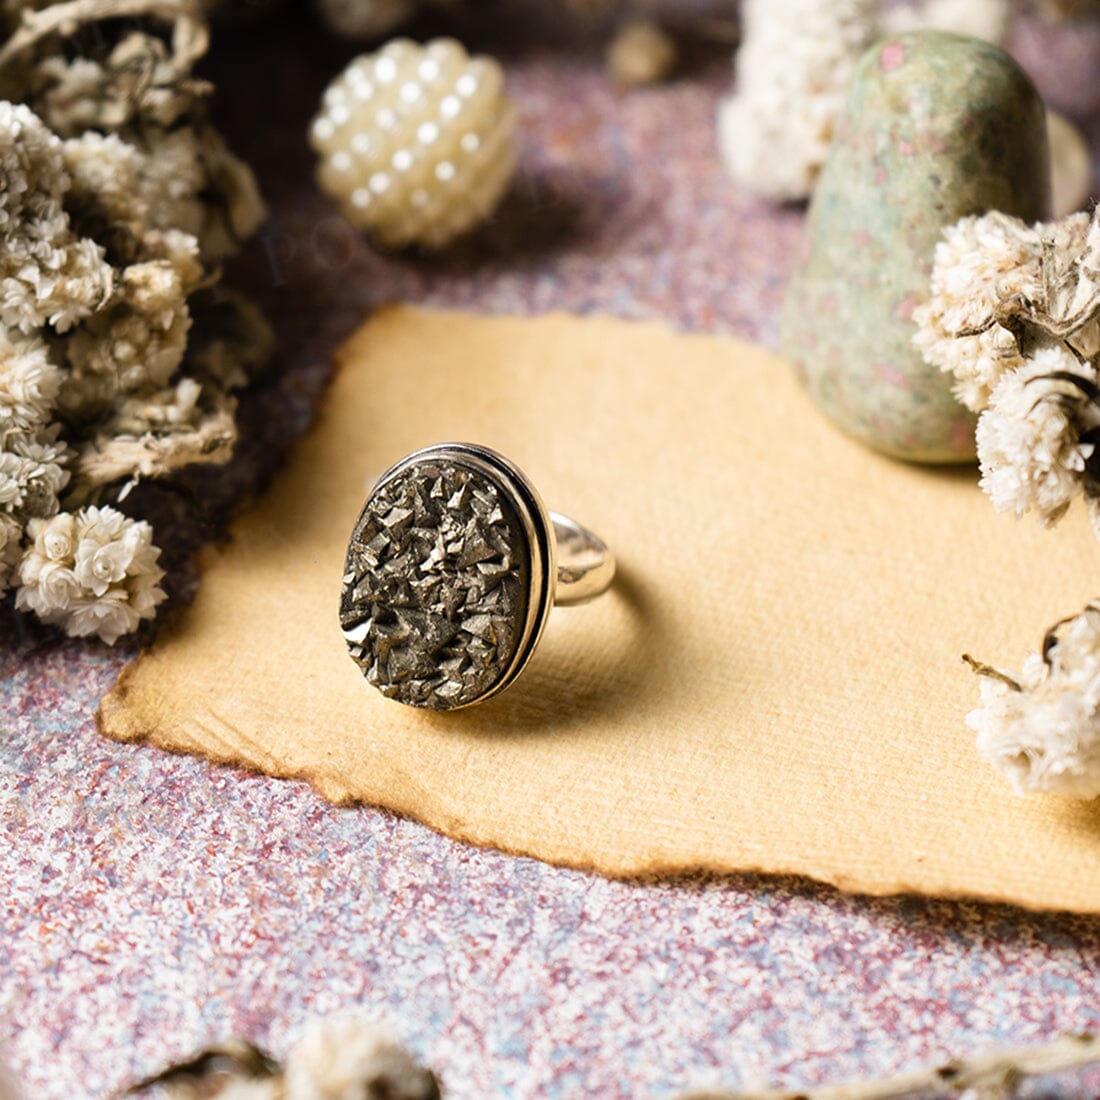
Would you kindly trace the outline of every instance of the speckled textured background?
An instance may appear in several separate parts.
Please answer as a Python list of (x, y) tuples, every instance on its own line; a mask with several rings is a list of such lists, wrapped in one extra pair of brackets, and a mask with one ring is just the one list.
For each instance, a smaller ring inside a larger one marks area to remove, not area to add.
[[(133, 651), (65, 642), (4, 612), (0, 616), (0, 1044), (31, 1098), (99, 1097), (214, 1038), (241, 1032), (281, 1053), (306, 1017), (356, 1005), (384, 1011), (443, 1078), (450, 1097), (655, 1097), (705, 1083), (794, 1085), (884, 1071), (990, 1043), (1043, 1041), (1061, 1029), (1100, 1028), (1100, 921), (943, 901), (857, 899), (793, 880), (698, 880), (626, 885), (462, 846), (372, 808), (334, 809), (304, 787), (99, 739), (93, 726), (96, 703)], [(254, 487), (281, 447), (306, 422), (333, 348), (376, 303), (403, 300), (497, 312), (602, 311), (773, 341), (777, 304), (803, 217), (798, 209), (772, 210), (727, 183), (717, 165), (711, 119), (730, 72), (722, 52), (693, 50), (684, 77), (667, 88), (624, 95), (604, 83), (597, 49), (523, 10), (484, 15), (470, 38), (504, 57), (524, 124), (523, 177), (497, 223), (462, 253), (439, 262), (374, 255), (311, 189), (303, 129), (322, 84), (353, 52), (292, 13), (260, 31), (222, 36), (209, 69), (222, 86), (218, 110), (236, 145), (258, 167), (274, 216), (241, 272), (279, 321), (281, 360), (246, 405), (249, 440), (232, 470), (193, 481), (209, 505), (189, 526), (215, 532), (223, 498)], [(1014, 45), (1050, 99), (1083, 121), (1100, 148), (1100, 30), (1050, 29), (1024, 21)], [(1100, 1097), (1100, 1076), (1047, 1083), (1040, 1096)], [(170, 520), (180, 501), (150, 494), (144, 505)], [(193, 574), (180, 568), (175, 587), (185, 593)]]

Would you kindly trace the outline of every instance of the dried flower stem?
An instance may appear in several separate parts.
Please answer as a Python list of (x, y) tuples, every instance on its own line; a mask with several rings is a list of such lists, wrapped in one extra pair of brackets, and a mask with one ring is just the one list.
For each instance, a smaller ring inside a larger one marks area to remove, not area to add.
[(1013, 691), (1022, 693), (1023, 689), (1019, 682), (992, 666), (977, 660), (969, 654), (964, 653), (961, 658), (975, 673), (981, 676), (997, 680), (1005, 684)]
[(173, 48), (177, 61), (188, 67), (205, 53), (208, 43), (208, 31), (194, 0), (69, 0), (43, 9), (24, 12), (22, 25), (0, 49), (0, 71), (16, 57), (50, 34), (70, 34), (82, 24), (110, 19), (141, 17), (157, 18), (174, 25)]
[(680, 1100), (898, 1100), (921, 1093), (966, 1093), (975, 1100), (1006, 1100), (1015, 1095), (1022, 1080), (1100, 1064), (1100, 1039), (1090, 1034), (1064, 1036), (1044, 1046), (990, 1052), (907, 1072), (889, 1078), (800, 1091), (730, 1092), (698, 1092), (684, 1095)]

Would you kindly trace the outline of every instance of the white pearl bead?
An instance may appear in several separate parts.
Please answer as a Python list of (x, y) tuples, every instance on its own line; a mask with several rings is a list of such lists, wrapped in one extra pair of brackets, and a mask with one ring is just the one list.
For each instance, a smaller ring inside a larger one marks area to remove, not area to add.
[(516, 165), (515, 111), (503, 92), (503, 74), (498, 63), (488, 58), (469, 58), (461, 44), (441, 38), (422, 46), (402, 38), (354, 61), (323, 95), (321, 110), (310, 131), (311, 142), (321, 156), (320, 183), (344, 204), (345, 216), (390, 248), (414, 244), (440, 249), (490, 215), (509, 186)]

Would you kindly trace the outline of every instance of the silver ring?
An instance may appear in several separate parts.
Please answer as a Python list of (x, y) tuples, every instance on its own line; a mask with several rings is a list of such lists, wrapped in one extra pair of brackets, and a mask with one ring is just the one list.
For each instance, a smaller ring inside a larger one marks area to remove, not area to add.
[(421, 449), (402, 459), (382, 475), (372, 489), (348, 540), (339, 617), (350, 654), (369, 682), (390, 698), (410, 706), (451, 711), (484, 701), (510, 687), (530, 660), (554, 605), (581, 604), (608, 589), (615, 572), (615, 559), (601, 539), (575, 521), (547, 510), (529, 479), (512, 462), (485, 446), (451, 442)]

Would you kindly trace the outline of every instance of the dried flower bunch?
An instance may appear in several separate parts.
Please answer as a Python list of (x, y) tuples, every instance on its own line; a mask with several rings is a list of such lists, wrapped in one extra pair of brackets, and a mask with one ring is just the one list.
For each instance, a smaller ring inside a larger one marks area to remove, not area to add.
[[(218, 284), (219, 266), (256, 227), (264, 212), (252, 174), (227, 149), (204, 115), (208, 86), (190, 74), (206, 46), (205, 28), (184, 0), (76, 0), (58, 5), (6, 0), (0, 10), (6, 42), (0, 50), (0, 594), (16, 588), (16, 606), (72, 633), (113, 641), (153, 614), (164, 593), (150, 528), (111, 508), (138, 479), (159, 478), (195, 462), (225, 462), (236, 439), (234, 392), (267, 355), (270, 334), (252, 306)], [(133, 16), (150, 18), (149, 29), (133, 30)], [(101, 21), (131, 16), (128, 30)]]
[(836, 0), (826, 5), (816, 0), (745, 0), (742, 6), (742, 43), (735, 57), (736, 89), (719, 108), (718, 138), (721, 155), (732, 176), (763, 197), (776, 202), (804, 200), (810, 196), (826, 157), (859, 56), (880, 36), (897, 30), (924, 27), (953, 30), (997, 41), (1004, 35), (1009, 7), (1008, 0), (927, 0), (923, 3), (888, 5), (879, 0)]
[[(1100, 210), (1033, 227), (1000, 213), (967, 218), (947, 230), (936, 250), (929, 301), (915, 311), (916, 343), (929, 362), (954, 375), (957, 397), (980, 416), (976, 433), (982, 485), (997, 511), (1034, 512), (1045, 527), (1058, 522), (1076, 497), (1084, 498), (1095, 532), (1100, 533)], [(969, 716), (981, 753), (1008, 776), (1018, 791), (1053, 791), (1081, 798), (1100, 796), (1100, 607), (1093, 606), (1050, 629), (1040, 653), (1030, 655), (1019, 674), (1011, 675), (970, 660), (982, 677), (982, 706)]]
[(279, 1065), (250, 1043), (234, 1040), (133, 1086), (130, 1095), (159, 1085), (168, 1096), (183, 1100), (217, 1096), (225, 1100), (440, 1100), (440, 1087), (432, 1071), (420, 1066), (386, 1029), (352, 1014), (313, 1021), (287, 1056), (285, 1065)]
[(355, 59), (325, 92), (321, 111), (311, 127), (311, 142), (322, 158), (318, 176), (323, 188), (341, 201), (347, 220), (371, 232), (384, 247), (420, 246), (427, 249), (442, 249), (486, 219), (498, 205), (512, 178), (516, 165), (515, 112), (503, 89), (501, 65), (489, 57), (468, 57), (460, 42), (441, 38), (424, 45), (396, 38), (378, 52)]
[(977, 745), (982, 755), (1007, 776), (1018, 793), (1046, 791), (1083, 799), (1100, 797), (1100, 606), (1090, 604), (1079, 614), (1055, 625), (1048, 631), (1040, 652), (1029, 654), (1019, 673), (1009, 674), (966, 658), (981, 677), (981, 706), (969, 714), (966, 722), (977, 732)]
[(1095, 529), (1100, 532), (1100, 389), (1096, 383), (1100, 357), (1100, 214), (1074, 214), (1059, 222), (1029, 226), (1002, 213), (966, 218), (947, 230), (935, 253), (930, 300), (915, 311), (916, 343), (929, 362), (954, 375), (956, 396), (979, 416), (977, 439), (983, 486), (998, 511), (1034, 512), (1045, 527), (1058, 521), (1076, 496), (1084, 497)]

